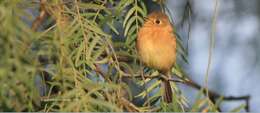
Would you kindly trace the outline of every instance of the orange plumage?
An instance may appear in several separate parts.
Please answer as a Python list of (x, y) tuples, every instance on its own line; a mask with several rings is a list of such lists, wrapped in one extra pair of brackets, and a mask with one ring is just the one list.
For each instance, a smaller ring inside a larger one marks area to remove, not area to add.
[[(167, 15), (161, 12), (154, 12), (150, 14), (149, 14), (147, 19), (143, 26), (140, 29), (138, 33), (137, 42), (137, 48), (139, 56), (142, 62), (149, 67), (153, 68), (158, 70), (165, 75), (168, 76), (169, 72), (170, 72), (171, 68), (176, 61), (176, 39), (174, 34), (173, 33), (173, 29)], [(166, 102), (171, 102), (172, 100), (172, 92), (169, 81), (164, 81), (165, 89), (165, 93), (169, 93), (171, 94), (166, 94), (164, 98)]]

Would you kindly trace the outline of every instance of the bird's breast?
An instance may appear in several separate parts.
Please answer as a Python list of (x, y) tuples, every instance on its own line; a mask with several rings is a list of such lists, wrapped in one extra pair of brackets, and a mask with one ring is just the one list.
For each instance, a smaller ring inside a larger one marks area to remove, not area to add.
[(162, 71), (170, 69), (174, 63), (176, 59), (176, 44), (174, 35), (171, 33), (170, 32), (157, 30), (151, 29), (141, 28), (138, 34), (137, 45), (139, 55), (142, 61), (148, 66)]

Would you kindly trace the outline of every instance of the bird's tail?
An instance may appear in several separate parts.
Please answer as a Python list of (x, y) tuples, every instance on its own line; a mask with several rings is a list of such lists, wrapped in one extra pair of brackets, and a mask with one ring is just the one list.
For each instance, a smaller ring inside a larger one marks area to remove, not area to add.
[(163, 98), (166, 103), (171, 103), (172, 101), (172, 94), (173, 96), (172, 92), (173, 94), (172, 89), (170, 83), (168, 80), (164, 80), (162, 81), (163, 83), (162, 84), (164, 88), (164, 94)]

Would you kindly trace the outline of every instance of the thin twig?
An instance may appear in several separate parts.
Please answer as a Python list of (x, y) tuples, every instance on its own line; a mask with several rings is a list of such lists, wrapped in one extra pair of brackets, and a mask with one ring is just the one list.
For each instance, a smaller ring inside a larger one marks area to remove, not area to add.
[(206, 95), (210, 101), (208, 101), (209, 105), (211, 105), (215, 103), (214, 98), (213, 100), (209, 94), (210, 92), (208, 90), (208, 81), (211, 68), (212, 59), (214, 46), (215, 46), (215, 39), (216, 25), (216, 21), (218, 14), (218, 0), (215, 0), (214, 15), (213, 14), (212, 24), (212, 28), (210, 36), (210, 47), (207, 49), (209, 49), (208, 52), (209, 52), (208, 56), (208, 60), (206, 72), (205, 77), (205, 85)]
[(120, 103), (124, 106), (125, 110), (126, 108), (128, 112), (140, 112), (140, 111), (137, 106), (136, 106), (123, 97), (120, 98)]
[(38, 29), (40, 24), (42, 23), (44, 19), (47, 15), (47, 11), (45, 10), (45, 6), (46, 0), (40, 0), (40, 12), (38, 17), (35, 17), (37, 18), (33, 21), (32, 26), (33, 27), (31, 27), (33, 31), (37, 31), (37, 29)]
[(145, 74), (147, 75), (142, 75), (144, 76), (137, 74), (139, 75), (135, 74), (137, 75), (124, 74), (123, 77), (128, 78), (134, 78), (132, 77), (136, 78), (140, 78), (144, 77), (146, 79), (150, 78), (149, 79), (159, 78), (162, 76), (156, 75), (157, 76), (152, 76)]

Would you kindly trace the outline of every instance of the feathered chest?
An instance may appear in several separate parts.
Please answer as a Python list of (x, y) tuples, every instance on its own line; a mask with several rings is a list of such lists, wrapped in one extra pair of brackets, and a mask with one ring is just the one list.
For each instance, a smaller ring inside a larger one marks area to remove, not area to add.
[(168, 70), (172, 65), (175, 61), (176, 57), (176, 44), (174, 35), (171, 32), (167, 31), (163, 31), (162, 29), (142, 28), (138, 33), (137, 43), (137, 47), (139, 55), (142, 61), (147, 65), (154, 68), (161, 70)]
[(137, 44), (141, 42), (140, 46), (144, 46), (145, 48), (149, 50), (149, 49), (153, 50), (160, 49), (173, 48), (175, 45), (175, 38), (171, 31), (169, 30), (162, 29), (156, 28), (141, 28), (138, 34)]

